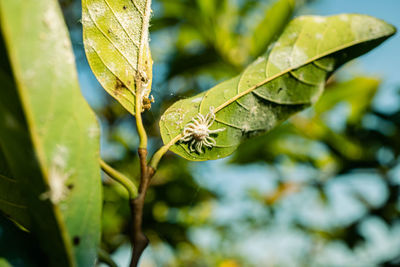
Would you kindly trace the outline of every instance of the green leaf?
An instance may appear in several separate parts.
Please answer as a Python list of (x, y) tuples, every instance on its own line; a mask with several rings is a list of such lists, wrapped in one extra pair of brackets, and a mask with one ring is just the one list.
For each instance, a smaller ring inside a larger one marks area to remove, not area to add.
[[(39, 242), (38, 246), (42, 249), (50, 266), (93, 266), (95, 261), (100, 237), (101, 185), (99, 158), (99, 128), (95, 117), (80, 92), (71, 44), (61, 11), (56, 0), (0, 0), (1, 26), (13, 74), (12, 79), (10, 66), (1, 66), (4, 74), (1, 76), (2, 86), (0, 90), (0, 143), (11, 177), (17, 181), (20, 186), (20, 192), (24, 199), (29, 213), (31, 223), (29, 229)], [(2, 59), (5, 53), (1, 48)], [(7, 83), (3, 80), (12, 81)]]
[(124, 108), (128, 110), (131, 114), (135, 114), (136, 95), (140, 95), (142, 101), (147, 102), (151, 90), (152, 74), (152, 62), (149, 44), (149, 24), (151, 12), (151, 0), (82, 0), (82, 12), (83, 38), (87, 57), (90, 65), (97, 79), (108, 93), (121, 103)]
[(249, 38), (250, 46), (250, 56), (257, 57), (264, 53), (269, 44), (280, 35), (289, 21), (293, 14), (295, 10), (295, 0), (278, 0), (270, 8), (266, 10), (265, 14), (260, 22), (251, 33)]
[[(326, 157), (313, 153), (315, 147), (306, 145), (308, 142), (321, 141), (328, 145), (333, 151), (332, 158), (339, 154), (341, 159), (346, 158), (354, 160), (366, 155), (363, 144), (347, 135), (346, 131), (342, 132), (335, 131), (328, 127), (323, 119), (325, 112), (333, 112), (332, 109), (339, 104), (345, 102), (350, 111), (348, 122), (351, 123), (359, 122), (370, 105), (373, 98), (379, 86), (380, 81), (377, 79), (360, 76), (344, 82), (330, 84), (326, 89), (322, 97), (315, 105), (311, 114), (305, 114), (305, 116), (295, 116), (289, 123), (284, 125), (269, 132), (267, 136), (260, 136), (242, 143), (230, 161), (235, 164), (243, 164), (256, 161), (263, 161), (272, 162), (280, 155), (288, 155), (293, 159), (304, 160), (304, 157), (309, 158), (314, 154), (314, 164), (321, 162), (320, 168), (329, 161)], [(294, 142), (290, 142), (295, 138), (302, 138), (297, 140)], [(300, 148), (294, 144), (300, 144)]]
[[(291, 22), (277, 41), (270, 46), (267, 53), (249, 66), (238, 76), (194, 97), (179, 101), (172, 105), (161, 118), (160, 125), (163, 142), (169, 145), (173, 144), (170, 149), (184, 158), (195, 161), (216, 159), (225, 157), (233, 153), (242, 140), (250, 137), (256, 134), (269, 131), (293, 114), (305, 108), (315, 102), (323, 92), (326, 80), (332, 72), (346, 62), (371, 50), (395, 33), (395, 28), (381, 20), (366, 15), (346, 14), (327, 17), (313, 16), (299, 17)], [(207, 115), (213, 106), (216, 118), (210, 129), (226, 129), (211, 136), (215, 139), (216, 145), (211, 148), (203, 148), (203, 153), (194, 152), (190, 150), (190, 142), (181, 141), (183, 128), (199, 114)]]

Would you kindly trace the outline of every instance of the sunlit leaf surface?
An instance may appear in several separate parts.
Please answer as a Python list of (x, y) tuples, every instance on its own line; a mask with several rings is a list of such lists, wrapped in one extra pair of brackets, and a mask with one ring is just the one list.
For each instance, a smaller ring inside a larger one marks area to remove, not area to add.
[[(150, 4), (151, 0), (82, 0), (82, 13), (83, 35), (86, 53), (90, 65), (95, 75), (105, 90), (122, 104), (131, 114), (135, 114), (135, 99), (137, 94), (140, 94), (142, 99), (146, 99), (150, 95), (152, 76), (152, 62), (149, 44), (149, 23), (151, 11)], [(143, 88), (139, 93), (137, 87), (138, 81), (142, 84)]]
[(242, 140), (260, 132), (265, 132), (275, 127), (290, 116), (315, 102), (323, 92), (326, 79), (339, 67), (346, 62), (369, 51), (395, 33), (395, 28), (381, 20), (365, 15), (345, 14), (327, 17), (315, 16), (305, 16), (297, 18), (290, 23), (277, 41), (271, 45), (267, 53), (249, 66), (238, 76), (222, 83), (205, 92), (193, 97), (177, 102), (166, 111), (160, 121), (161, 132), (164, 143), (168, 143), (180, 137), (185, 126), (192, 121), (199, 113), (205, 115), (210, 112), (210, 107), (215, 109), (216, 119), (210, 129), (226, 129), (212, 136), (217, 144), (211, 148), (203, 148), (202, 153), (191, 150), (189, 142), (178, 141), (171, 147), (172, 151), (190, 160), (208, 160), (226, 157), (235, 150)]

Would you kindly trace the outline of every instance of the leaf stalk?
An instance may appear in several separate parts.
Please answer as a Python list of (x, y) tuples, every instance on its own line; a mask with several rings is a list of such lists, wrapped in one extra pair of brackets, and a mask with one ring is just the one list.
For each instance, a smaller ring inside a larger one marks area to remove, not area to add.
[(113, 168), (100, 158), (100, 165), (103, 171), (113, 179), (115, 180), (125, 187), (128, 192), (129, 196), (129, 199), (132, 199), (136, 198), (138, 194), (138, 190), (135, 184), (127, 177), (118, 171)]
[(183, 135), (181, 134), (180, 134), (170, 141), (170, 142), (163, 146), (158, 150), (154, 153), (149, 163), (149, 166), (155, 170), (156, 170), (161, 159), (164, 155), (170, 148), (173, 145), (181, 139)]
[[(141, 90), (138, 90), (138, 92), (136, 95), (135, 114), (137, 131), (139, 136), (140, 143), (139, 144), (139, 149), (146, 149), (147, 147), (147, 134), (143, 124), (141, 113), (142, 113), (142, 104)], [(140, 87), (142, 82), (137, 79), (137, 83)]]

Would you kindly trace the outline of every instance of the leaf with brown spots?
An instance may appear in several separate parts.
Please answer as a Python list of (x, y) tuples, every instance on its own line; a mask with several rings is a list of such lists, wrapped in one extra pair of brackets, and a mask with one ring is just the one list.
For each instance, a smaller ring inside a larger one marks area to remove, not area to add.
[(140, 96), (143, 102), (148, 99), (151, 90), (152, 76), (152, 63), (151, 54), (149, 46), (149, 25), (151, 10), (151, 0), (82, 0), (82, 12), (83, 38), (87, 57), (90, 65), (96, 77), (106, 91), (117, 100), (121, 103), (124, 108), (134, 115), (135, 111), (136, 96)]

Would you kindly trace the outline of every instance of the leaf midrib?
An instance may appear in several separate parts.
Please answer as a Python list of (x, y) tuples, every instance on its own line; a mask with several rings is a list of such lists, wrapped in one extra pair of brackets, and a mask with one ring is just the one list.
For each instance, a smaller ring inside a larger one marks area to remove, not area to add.
[[(369, 41), (377, 40), (386, 37), (390, 36), (392, 34), (381, 35), (379, 38), (365, 38), (358, 40), (353, 41), (337, 47), (319, 55), (311, 58), (300, 65), (289, 68), (286, 70), (276, 74), (260, 82), (246, 90), (238, 94), (229, 100), (225, 102), (213, 110), (215, 114), (230, 104), (231, 104), (240, 98), (250, 93), (269, 82), (278, 78), (283, 75), (288, 73), (294, 70), (304, 66), (327, 56), (355, 45), (363, 43)], [(180, 140), (184, 135), (181, 133), (175, 137), (170, 140), (165, 146), (170, 147)], [(202, 103), (206, 96), (204, 96), (200, 105), (199, 106), (199, 110)], [(274, 102), (278, 104), (283, 104), (276, 101)]]
[[(142, 15), (142, 24), (141, 35), (139, 51), (138, 62), (138, 69), (139, 75), (142, 70), (143, 72), (144, 62), (144, 58), (145, 54), (144, 53), (144, 49), (146, 49), (145, 45), (147, 44), (146, 39), (146, 37), (148, 37), (149, 30), (149, 26), (151, 7), (151, 2), (150, 0), (146, 0), (145, 9), (145, 13), (143, 14), (139, 9), (139, 11)], [(131, 0), (137, 9), (136, 5), (134, 0)]]
[[(229, 100), (225, 102), (213, 110), (215, 114), (225, 107), (258, 88), (275, 79), (280, 77), (281, 76), (299, 68), (309, 64), (317, 60), (325, 57), (329, 55), (358, 44), (360, 44), (369, 41), (380, 39), (387, 36), (388, 35), (384, 35), (382, 36), (374, 39), (366, 38), (359, 40), (350, 42), (344, 45), (336, 47), (336, 48), (329, 50), (322, 54), (311, 58), (300, 65), (289, 68), (286, 70), (276, 74), (260, 82), (246, 90), (238, 94)], [(276, 101), (275, 102), (275, 103), (279, 104), (283, 104)]]

